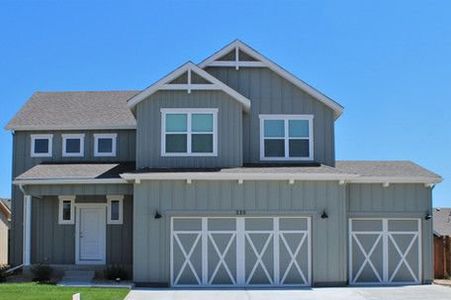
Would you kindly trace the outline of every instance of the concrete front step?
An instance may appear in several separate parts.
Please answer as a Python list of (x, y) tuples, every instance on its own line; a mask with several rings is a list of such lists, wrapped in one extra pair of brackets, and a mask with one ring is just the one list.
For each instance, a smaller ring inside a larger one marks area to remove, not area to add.
[(69, 270), (64, 272), (64, 275), (62, 279), (63, 282), (91, 282), (93, 279), (95, 275), (95, 271), (75, 270)]

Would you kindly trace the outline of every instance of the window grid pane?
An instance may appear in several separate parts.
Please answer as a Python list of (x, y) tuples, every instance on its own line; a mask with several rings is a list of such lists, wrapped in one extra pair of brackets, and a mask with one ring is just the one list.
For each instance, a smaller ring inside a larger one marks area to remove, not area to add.
[(68, 221), (71, 219), (71, 201), (63, 201), (63, 220)]
[(210, 113), (199, 114), (197, 113), (193, 113), (191, 117), (191, 121), (192, 125), (191, 130), (193, 132), (213, 132), (213, 115)]
[(165, 124), (166, 128), (166, 132), (186, 132), (188, 131), (187, 124), (187, 114), (166, 114), (166, 119)]
[(307, 120), (290, 120), (288, 121), (289, 125), (289, 137), (309, 138), (309, 121)]
[(264, 123), (264, 136), (267, 137), (276, 137), (280, 138), (285, 136), (284, 121), (285, 120), (265, 120)]
[(80, 153), (81, 149), (81, 140), (78, 138), (67, 138), (66, 141), (65, 149), (66, 153)]
[(98, 138), (98, 147), (97, 152), (102, 153), (109, 153), (113, 152), (113, 139), (111, 138)]
[(111, 217), (110, 215), (111, 220), (115, 221), (119, 220), (119, 201), (115, 200), (114, 200), (112, 201), (111, 202)]
[(49, 140), (47, 139), (35, 139), (34, 142), (34, 153), (42, 154), (44, 153), (48, 153), (49, 151)]

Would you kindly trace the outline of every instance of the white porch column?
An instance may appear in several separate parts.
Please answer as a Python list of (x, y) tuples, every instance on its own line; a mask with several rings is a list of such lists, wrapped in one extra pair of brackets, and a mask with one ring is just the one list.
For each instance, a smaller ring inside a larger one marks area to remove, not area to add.
[(31, 205), (32, 197), (29, 195), (24, 195), (23, 212), (23, 264), (24, 266), (28, 266), (30, 265), (31, 257)]

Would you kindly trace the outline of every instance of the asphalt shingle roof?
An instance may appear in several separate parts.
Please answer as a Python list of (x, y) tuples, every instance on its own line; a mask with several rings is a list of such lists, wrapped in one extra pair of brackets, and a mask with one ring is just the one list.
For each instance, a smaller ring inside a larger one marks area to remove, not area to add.
[(49, 129), (102, 129), (111, 127), (116, 128), (134, 128), (136, 125), (136, 121), (131, 111), (127, 106), (127, 100), (136, 95), (140, 91), (82, 91), (78, 92), (35, 92), (28, 101), (6, 126), (6, 129), (15, 130), (27, 130), (31, 128), (44, 130)]
[(436, 233), (440, 235), (441, 236), (451, 236), (451, 208), (438, 208), (433, 210), (433, 227), (434, 233)]
[(14, 179), (16, 180), (37, 180), (60, 179), (99, 179), (120, 178), (119, 174), (130, 171), (134, 169), (134, 163), (78, 163), (64, 164), (58, 163), (54, 164), (50, 163), (45, 163), (34, 166)]

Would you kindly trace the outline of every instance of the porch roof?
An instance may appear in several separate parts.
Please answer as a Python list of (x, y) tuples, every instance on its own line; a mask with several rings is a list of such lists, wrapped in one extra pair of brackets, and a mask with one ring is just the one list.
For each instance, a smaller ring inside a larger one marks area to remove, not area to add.
[(35, 166), (15, 178), (14, 183), (18, 185), (35, 184), (55, 184), (60, 183), (64, 184), (77, 183), (125, 183), (127, 182), (120, 177), (120, 173), (129, 172), (135, 169), (135, 165), (131, 162), (123, 162), (119, 163), (44, 163)]

